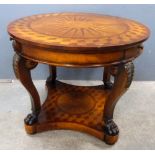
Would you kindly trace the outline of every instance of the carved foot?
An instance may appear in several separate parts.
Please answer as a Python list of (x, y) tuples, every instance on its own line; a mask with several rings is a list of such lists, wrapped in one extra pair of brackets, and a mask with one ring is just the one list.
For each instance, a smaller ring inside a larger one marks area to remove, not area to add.
[(105, 134), (104, 139), (105, 142), (110, 145), (114, 144), (117, 140), (118, 138), (119, 130), (117, 126), (114, 122), (113, 120), (108, 120), (105, 124), (105, 126), (103, 128)]
[(117, 126), (114, 122), (113, 120), (108, 120), (105, 125), (104, 128), (103, 128), (105, 133), (112, 136), (118, 135), (119, 131), (118, 127)]
[(32, 125), (38, 121), (38, 116), (34, 114), (28, 114), (26, 118), (24, 120), (25, 124), (28, 125)]

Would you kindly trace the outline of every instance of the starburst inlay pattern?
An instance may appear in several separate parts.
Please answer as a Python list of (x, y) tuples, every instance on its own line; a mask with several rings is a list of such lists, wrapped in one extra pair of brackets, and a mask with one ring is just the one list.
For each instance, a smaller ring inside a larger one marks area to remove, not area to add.
[(25, 41), (34, 43), (47, 45), (54, 46), (77, 47), (97, 47), (118, 46), (142, 41), (148, 38), (149, 30), (143, 25), (135, 21), (117, 17), (111, 16), (94, 14), (84, 13), (56, 13), (54, 14), (46, 14), (36, 15), (28, 17), (22, 18), (10, 24), (8, 28), (9, 33), (13, 36)]

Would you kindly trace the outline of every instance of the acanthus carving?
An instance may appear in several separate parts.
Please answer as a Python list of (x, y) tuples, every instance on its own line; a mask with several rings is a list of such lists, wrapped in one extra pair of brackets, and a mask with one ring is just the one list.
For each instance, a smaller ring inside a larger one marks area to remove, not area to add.
[(13, 39), (11, 40), (13, 40), (12, 44), (14, 51), (18, 53), (22, 51), (22, 47), (21, 44)]
[(127, 77), (126, 88), (129, 88), (133, 79), (134, 73), (134, 66), (133, 62), (129, 62), (125, 64), (126, 74), (127, 72)]
[(29, 69), (34, 69), (38, 64), (39, 63), (26, 59), (25, 64), (25, 66)]
[[(126, 75), (127, 73), (127, 80), (125, 88), (129, 88), (129, 86), (130, 86), (133, 79), (134, 73), (134, 66), (133, 62), (129, 62), (124, 64)], [(103, 80), (106, 88), (111, 89), (113, 85), (113, 84), (110, 79), (111, 76), (113, 76), (115, 80), (116, 75), (117, 76), (119, 69), (119, 65), (116, 65), (109, 67), (108, 71), (109, 69), (108, 73), (105, 74), (109, 74), (108, 80), (106, 79), (107, 80)]]
[(19, 79), (19, 69), (18, 71), (19, 67), (18, 69), (18, 63), (20, 60), (20, 59), (19, 55), (15, 53), (13, 57), (13, 67), (16, 78)]
[(28, 69), (34, 69), (37, 65), (39, 63), (35, 62), (34, 62), (30, 60), (23, 58), (17, 54), (15, 53), (13, 57), (13, 66), (15, 74), (17, 79), (19, 79), (19, 72), (18, 68), (19, 70), (18, 65), (19, 61), (25, 61), (23, 65)]

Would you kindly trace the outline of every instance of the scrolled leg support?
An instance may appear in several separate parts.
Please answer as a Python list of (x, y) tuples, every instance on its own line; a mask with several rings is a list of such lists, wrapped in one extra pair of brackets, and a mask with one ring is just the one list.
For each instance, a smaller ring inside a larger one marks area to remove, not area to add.
[(27, 116), (24, 121), (26, 125), (31, 125), (37, 122), (39, 113), (41, 108), (40, 102), (40, 98), (36, 88), (35, 87), (32, 81), (30, 70), (36, 67), (37, 66), (37, 62), (34, 62), (24, 58), (17, 54), (15, 54), (13, 60), (13, 66), (15, 74), (17, 78), (18, 79), (19, 79), (28, 92), (30, 96), (31, 101), (31, 105), (32, 113)]
[(54, 66), (49, 66), (49, 72), (50, 74), (46, 81), (48, 83), (55, 83), (57, 75), (57, 68)]
[(113, 144), (117, 141), (118, 137), (119, 131), (117, 126), (113, 120), (113, 115), (115, 106), (120, 97), (124, 94), (129, 87), (132, 81), (134, 72), (134, 66), (132, 62), (127, 62), (129, 63), (124, 63), (109, 67), (111, 69), (109, 69), (107, 74), (114, 76), (114, 81), (113, 86), (111, 89), (111, 91), (108, 97), (107, 97), (104, 109), (104, 114), (103, 118), (104, 124), (103, 129), (105, 134), (104, 141), (108, 144)]
[(113, 85), (113, 82), (112, 84), (110, 77), (111, 79), (111, 71), (110, 73), (111, 69), (109, 66), (104, 68), (103, 81), (105, 89), (112, 89)]

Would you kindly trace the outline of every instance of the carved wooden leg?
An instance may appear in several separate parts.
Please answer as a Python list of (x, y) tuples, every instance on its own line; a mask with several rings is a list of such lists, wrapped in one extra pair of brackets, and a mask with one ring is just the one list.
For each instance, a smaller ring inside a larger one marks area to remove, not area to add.
[(27, 116), (24, 121), (26, 125), (31, 125), (37, 122), (38, 116), (39, 113), (41, 108), (39, 95), (32, 81), (31, 76), (30, 70), (36, 67), (37, 65), (37, 63), (26, 59), (16, 54), (14, 56), (13, 62), (13, 66), (16, 77), (18, 78), (27, 90), (30, 95), (31, 100), (32, 112), (32, 113)]
[(50, 74), (48, 78), (47, 77), (47, 82), (51, 82), (54, 83), (56, 79), (57, 75), (56, 68), (55, 66), (49, 66), (49, 72)]
[(110, 80), (111, 75), (110, 72), (111, 69), (110, 66), (108, 66), (104, 68), (103, 79), (103, 81), (105, 89), (111, 89), (113, 85), (111, 81)]
[(103, 130), (104, 129), (105, 136), (104, 138), (105, 142), (109, 144), (113, 144), (117, 141), (119, 132), (117, 125), (114, 123), (113, 118), (113, 114), (115, 106), (120, 97), (121, 97), (129, 87), (132, 81), (134, 70), (134, 66), (132, 62), (129, 62), (125, 64), (120, 64), (116, 66), (112, 66), (111, 69), (111, 73), (114, 77), (114, 84), (112, 90), (111, 88), (111, 92), (107, 98), (104, 109), (104, 114), (103, 118), (105, 123)]

